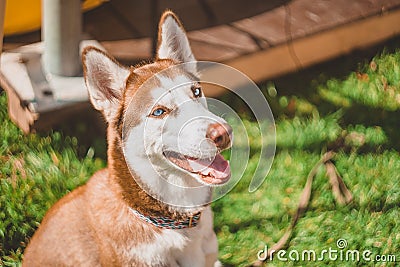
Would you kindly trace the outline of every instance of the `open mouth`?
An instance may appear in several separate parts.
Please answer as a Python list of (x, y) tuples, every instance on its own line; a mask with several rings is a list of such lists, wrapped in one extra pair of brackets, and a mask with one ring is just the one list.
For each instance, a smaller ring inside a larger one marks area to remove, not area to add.
[(218, 154), (213, 158), (196, 158), (188, 156), (172, 151), (164, 151), (164, 156), (171, 162), (182, 169), (192, 173), (198, 174), (202, 182), (206, 184), (213, 185), (220, 185), (226, 183), (229, 179), (231, 175), (230, 166), (228, 161), (224, 159), (222, 155)]

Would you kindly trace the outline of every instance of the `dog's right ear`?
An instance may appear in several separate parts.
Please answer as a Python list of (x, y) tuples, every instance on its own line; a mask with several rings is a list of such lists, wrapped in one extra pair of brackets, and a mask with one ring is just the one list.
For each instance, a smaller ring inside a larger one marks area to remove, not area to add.
[(126, 80), (130, 73), (130, 70), (122, 66), (114, 59), (99, 49), (94, 47), (86, 47), (82, 54), (83, 67), (85, 82), (88, 89), (89, 95), (92, 103), (95, 108), (103, 113), (108, 123), (109, 121), (110, 123), (115, 116), (122, 98), (126, 83)]

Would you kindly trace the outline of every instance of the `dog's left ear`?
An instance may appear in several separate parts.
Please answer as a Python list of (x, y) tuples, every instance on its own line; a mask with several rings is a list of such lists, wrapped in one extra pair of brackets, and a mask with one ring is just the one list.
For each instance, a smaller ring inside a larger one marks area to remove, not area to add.
[(172, 59), (175, 61), (183, 63), (194, 62), (190, 64), (186, 64), (187, 70), (193, 73), (196, 73), (196, 66), (195, 62), (196, 60), (193, 54), (185, 31), (181, 23), (176, 15), (171, 11), (165, 11), (160, 19), (158, 37), (158, 41), (157, 58), (162, 59)]

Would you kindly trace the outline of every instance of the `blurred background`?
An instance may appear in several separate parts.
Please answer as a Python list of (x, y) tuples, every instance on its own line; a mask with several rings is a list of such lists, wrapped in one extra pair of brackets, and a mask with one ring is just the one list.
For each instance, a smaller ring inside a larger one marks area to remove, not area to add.
[[(3, 1), (5, 5), (4, 26), (3, 63), (3, 88), (9, 89), (11, 118), (26, 132), (38, 130), (48, 130), (61, 122), (82, 111), (90, 113), (91, 108), (87, 103), (87, 94), (81, 79), (62, 79), (71, 76), (82, 76), (80, 66), (79, 51), (86, 43), (81, 40), (92, 40), (125, 65), (132, 65), (154, 57), (156, 45), (158, 20), (164, 10), (171, 9), (180, 17), (186, 30), (194, 52), (197, 59), (221, 62), (240, 70), (261, 86), (273, 80), (283, 92), (308, 83), (298, 83), (295, 77), (315, 77), (313, 70), (320, 70), (325, 62), (336, 59), (328, 71), (335, 75), (358, 64), (354, 57), (369, 59), (385, 46), (395, 47), (397, 43), (400, 1), (394, 0), (321, 1), (309, 0), (278, 0), (268, 1), (258, 0), (238, 1), (211, 0), (165, 1), (158, 0), (144, 1), (117, 0), (55, 1), (46, 1), (35, 0)], [(54, 74), (53, 80), (60, 76), (64, 86), (50, 81), (45, 77), (46, 73)], [(226, 91), (213, 90), (206, 93), (211, 97), (225, 95)], [(38, 62), (38, 66), (44, 65), (39, 74), (34, 75), (32, 69), (38, 68), (31, 62)], [(65, 65), (74, 65), (72, 73), (60, 70)], [(15, 68), (25, 75), (15, 75)], [(297, 93), (304, 93), (304, 88), (296, 89)], [(33, 44), (38, 46), (32, 50), (29, 46)], [(27, 76), (26, 80), (20, 81), (21, 76)], [(43, 65), (39, 61), (43, 53)], [(43, 41), (44, 48), (39, 48)]]
[[(331, 150), (338, 153), (331, 162), (353, 195), (353, 203), (345, 205), (335, 202), (328, 180), (330, 175), (321, 167), (316, 175), (310, 207), (293, 232), (288, 248), (300, 250), (335, 248), (336, 240), (343, 237), (353, 249), (369, 249), (375, 254), (396, 255), (400, 261), (400, 227), (398, 223), (400, 202), (400, 134), (400, 0), (246, 0), (170, 0), (85, 0), (0, 0), (4, 34), (0, 72), (0, 160), (0, 266), (20, 266), (23, 250), (48, 208), (61, 197), (86, 181), (92, 173), (106, 165), (105, 122), (89, 103), (80, 68), (79, 53), (85, 44), (97, 45), (126, 65), (134, 65), (154, 57), (157, 24), (162, 11), (172, 9), (182, 20), (197, 59), (221, 62), (240, 70), (257, 83), (272, 109), (276, 125), (276, 153), (273, 165), (265, 182), (255, 193), (248, 193), (248, 185), (257, 166), (262, 145), (258, 125), (245, 103), (233, 93), (225, 90), (207, 91), (207, 95), (228, 103), (241, 117), (250, 139), (250, 158), (243, 178), (229, 194), (212, 205), (216, 213), (215, 228), (220, 244), (220, 259), (227, 266), (246, 266), (255, 259), (257, 251), (278, 241), (289, 225), (307, 175), (324, 152)], [(69, 64), (78, 66), (73, 73), (58, 68)], [(300, 265), (319, 266), (320, 262), (299, 262)], [(45, 61), (46, 54), (60, 61), (56, 62)], [(340, 262), (341, 266), (354, 266), (355, 262)], [(279, 267), (286, 263), (273, 262)]]

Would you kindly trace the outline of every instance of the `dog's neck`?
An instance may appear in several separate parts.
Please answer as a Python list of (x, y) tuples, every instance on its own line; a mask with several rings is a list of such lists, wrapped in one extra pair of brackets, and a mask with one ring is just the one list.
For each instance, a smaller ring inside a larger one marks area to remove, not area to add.
[(146, 216), (150, 216), (157, 217), (155, 216), (170, 218), (176, 220), (185, 220), (202, 211), (206, 207), (186, 208), (177, 208), (164, 203), (152, 197), (136, 182), (134, 177), (135, 173), (131, 170), (129, 168), (125, 160), (121, 144), (122, 143), (121, 138), (117, 131), (113, 127), (109, 127), (108, 132), (108, 165), (110, 177), (119, 187), (124, 202), (131, 208)]

